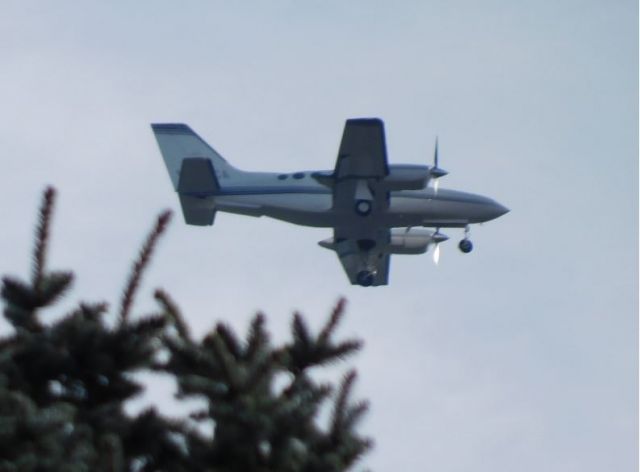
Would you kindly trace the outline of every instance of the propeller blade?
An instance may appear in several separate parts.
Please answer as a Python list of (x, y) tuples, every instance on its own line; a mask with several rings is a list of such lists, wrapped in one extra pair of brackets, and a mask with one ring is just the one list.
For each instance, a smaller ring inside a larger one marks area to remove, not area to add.
[(434, 192), (437, 196), (439, 185), (439, 178), (435, 178), (434, 180), (433, 189), (434, 187)]
[(434, 154), (434, 163), (430, 170), (430, 176), (433, 181), (433, 185), (434, 191), (437, 195), (439, 183), (438, 180), (449, 173), (443, 169), (439, 168), (439, 152), (438, 139), (436, 136), (436, 140)]
[(436, 244), (433, 254), (433, 260), (436, 266), (439, 264), (440, 254), (440, 244)]

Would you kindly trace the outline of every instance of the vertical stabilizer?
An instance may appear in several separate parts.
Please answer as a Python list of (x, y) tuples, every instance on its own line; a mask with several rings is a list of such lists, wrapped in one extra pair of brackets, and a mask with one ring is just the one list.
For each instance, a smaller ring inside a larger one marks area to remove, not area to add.
[(192, 158), (205, 158), (211, 162), (217, 180), (223, 187), (225, 179), (230, 179), (241, 172), (232, 166), (188, 126), (184, 124), (151, 124), (152, 128), (175, 190), (179, 191), (180, 175), (184, 159)]
[(185, 124), (153, 124), (151, 125), (174, 188), (178, 192), (184, 218), (187, 224), (201, 226), (213, 224), (216, 211), (214, 196), (220, 192), (220, 188), (228, 181), (242, 173), (234, 168), (211, 147)]

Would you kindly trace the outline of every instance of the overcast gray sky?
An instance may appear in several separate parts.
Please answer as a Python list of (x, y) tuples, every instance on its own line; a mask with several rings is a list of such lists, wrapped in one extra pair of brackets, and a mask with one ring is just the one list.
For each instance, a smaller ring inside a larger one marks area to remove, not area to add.
[[(361, 430), (375, 438), (377, 446), (363, 463), (379, 471), (636, 471), (638, 466), (638, 7), (636, 1), (355, 1), (29, 2), (5, 0), (0, 17), (0, 141), (3, 151), (0, 179), (0, 272), (28, 275), (35, 214), (44, 185), (53, 183), (60, 191), (53, 233), (52, 267), (74, 269), (79, 277), (67, 304), (83, 299), (116, 301), (133, 257), (157, 213), (168, 206), (177, 216), (160, 247), (137, 302), (140, 313), (153, 309), (152, 288), (165, 286), (180, 304), (196, 332), (202, 334), (222, 318), (243, 331), (257, 309), (265, 310), (276, 339), (285, 340), (292, 311), (301, 310), (318, 327), (340, 295), (350, 301), (342, 335), (363, 337), (366, 349), (354, 361), (360, 372), (357, 394), (372, 401), (372, 409)], [(439, 135), (441, 165), (451, 172), (441, 186), (485, 194), (513, 209), (507, 216), (472, 230), (476, 251), (465, 257), (454, 247), (462, 232), (451, 230), (438, 268), (429, 256), (393, 258), (390, 286), (368, 290), (350, 286), (335, 255), (315, 245), (331, 231), (222, 214), (211, 229), (184, 226), (179, 206), (149, 127), (149, 122), (187, 122), (238, 168), (271, 171), (333, 168), (345, 118), (367, 116), (384, 118), (391, 163), (423, 163), (431, 161), (435, 136)], [(167, 403), (170, 394), (162, 384), (147, 400)]]

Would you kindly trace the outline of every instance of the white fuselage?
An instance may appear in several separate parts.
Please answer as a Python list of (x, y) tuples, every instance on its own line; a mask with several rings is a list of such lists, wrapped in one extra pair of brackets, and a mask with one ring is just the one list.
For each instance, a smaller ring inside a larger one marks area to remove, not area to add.
[[(498, 217), (508, 210), (489, 198), (478, 195), (450, 190), (440, 189), (437, 193), (431, 186), (420, 190), (391, 191), (388, 203), (385, 196), (375, 197), (371, 213), (366, 216), (359, 215), (350, 208), (339, 210), (334, 209), (332, 189), (320, 183), (313, 177), (314, 172), (298, 172), (291, 174), (244, 172), (241, 179), (227, 180), (224, 175), (218, 175), (221, 191), (211, 199), (216, 210), (251, 216), (266, 216), (300, 225), (316, 227), (340, 227), (353, 224), (355, 219), (363, 227), (384, 227), (388, 228), (417, 226), (436, 227), (463, 227), (471, 223), (485, 222)], [(384, 202), (375, 200), (384, 197)]]

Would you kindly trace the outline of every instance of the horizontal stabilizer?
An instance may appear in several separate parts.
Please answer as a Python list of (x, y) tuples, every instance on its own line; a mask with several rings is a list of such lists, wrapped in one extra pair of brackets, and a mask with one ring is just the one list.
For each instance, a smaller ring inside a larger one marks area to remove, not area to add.
[(186, 195), (180, 195), (180, 201), (185, 222), (190, 225), (205, 226), (213, 224), (216, 211), (212, 197), (197, 197)]
[(185, 158), (182, 162), (179, 178), (177, 191), (178, 191), (184, 217), (186, 223), (192, 225), (204, 226), (213, 224), (216, 211), (212, 195), (219, 191), (219, 186), (211, 161), (206, 158)]
[(220, 188), (211, 161), (206, 158), (185, 158), (182, 162), (177, 190), (180, 194), (184, 194), (194, 196), (202, 196), (211, 195), (217, 193)]

